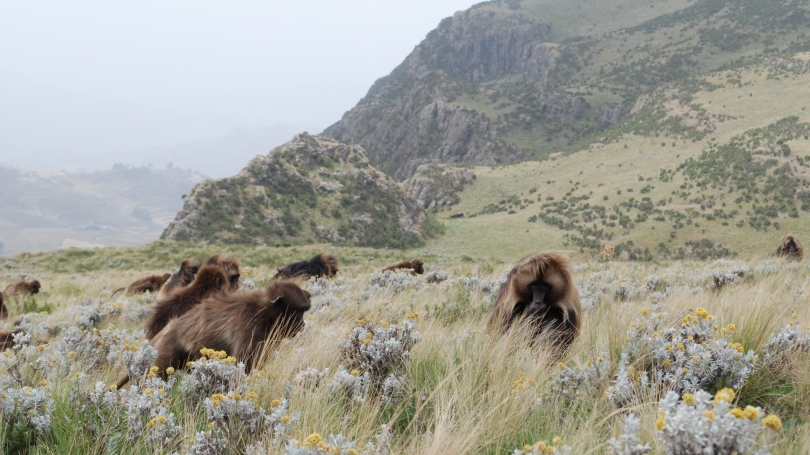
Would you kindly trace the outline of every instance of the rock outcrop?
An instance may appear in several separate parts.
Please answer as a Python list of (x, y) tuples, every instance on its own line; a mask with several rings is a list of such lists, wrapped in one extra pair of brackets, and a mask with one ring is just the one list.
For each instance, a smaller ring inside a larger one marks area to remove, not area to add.
[(323, 242), (374, 247), (407, 247), (419, 245), (424, 240), (423, 229), (427, 221), (426, 213), (403, 186), (373, 167), (361, 147), (344, 144), (329, 138), (309, 135), (305, 133), (294, 137), (292, 141), (275, 149), (265, 156), (257, 156), (235, 177), (218, 180), (209, 180), (196, 185), (186, 200), (184, 207), (163, 234), (162, 238), (198, 241), (218, 241), (247, 244), (289, 244)]
[(460, 203), (459, 194), (468, 185), (474, 182), (476, 175), (470, 170), (439, 164), (429, 164), (420, 166), (412, 177), (405, 181), (405, 186), (417, 201), (420, 207), (427, 209), (440, 208), (454, 205)]

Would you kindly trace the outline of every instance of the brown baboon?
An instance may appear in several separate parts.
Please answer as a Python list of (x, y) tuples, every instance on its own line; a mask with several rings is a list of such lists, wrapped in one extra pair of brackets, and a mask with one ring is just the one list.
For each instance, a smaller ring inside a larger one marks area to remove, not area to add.
[(28, 282), (24, 281), (20, 281), (16, 283), (8, 285), (5, 289), (4, 293), (6, 297), (15, 296), (24, 297), (30, 295), (37, 294), (41, 287), (40, 283), (36, 280)]
[(193, 282), (188, 286), (176, 289), (164, 299), (158, 299), (150, 316), (145, 326), (147, 339), (151, 340), (172, 320), (181, 316), (197, 305), (204, 299), (217, 293), (223, 293), (230, 290), (229, 280), (225, 270), (220, 265), (205, 265), (200, 269)]
[(274, 278), (285, 278), (289, 279), (299, 277), (307, 278), (311, 277), (323, 277), (332, 278), (338, 273), (340, 265), (339, 259), (333, 255), (328, 253), (319, 253), (310, 259), (290, 264), (280, 268)]
[(200, 265), (193, 265), (189, 259), (183, 261), (178, 271), (171, 275), (170, 279), (161, 288), (158, 295), (159, 299), (167, 297), (172, 290), (179, 287), (184, 287), (192, 283), (199, 270)]
[(796, 236), (789, 234), (782, 239), (782, 242), (776, 251), (777, 257), (783, 257), (787, 260), (794, 261), (803, 261), (803, 248), (801, 243)]
[(419, 259), (415, 258), (408, 261), (403, 261), (399, 263), (388, 266), (381, 270), (384, 272), (402, 269), (411, 269), (416, 274), (424, 274), (424, 269), (423, 262)]
[(581, 310), (579, 294), (574, 286), (568, 258), (564, 254), (556, 252), (546, 252), (524, 258), (507, 274), (507, 280), (501, 287), (494, 312), (489, 323), (489, 327), (504, 333), (514, 324), (524, 319), (534, 327), (534, 337), (550, 337), (555, 345), (560, 348), (561, 353), (567, 349), (577, 336), (581, 325)]
[(1, 291), (0, 294), (0, 319), (4, 319), (8, 318), (8, 311), (7, 307), (4, 302), (4, 295)]
[(0, 352), (4, 351), (13, 347), (14, 342), (13, 337), (16, 334), (24, 332), (22, 329), (17, 329), (10, 332), (0, 332)]
[[(166, 376), (165, 370), (169, 367), (177, 369), (183, 368), (188, 362), (199, 358), (201, 349), (206, 348), (226, 352), (245, 364), (246, 372), (250, 373), (265, 342), (277, 342), (284, 338), (296, 335), (304, 327), (303, 314), (311, 307), (310, 294), (293, 281), (277, 280), (270, 283), (265, 289), (247, 292), (226, 294), (210, 297), (181, 317), (171, 321), (152, 342), (159, 354), (154, 363), (161, 375)], [(116, 384), (119, 389), (130, 379), (127, 375)]]
[(147, 292), (153, 293), (157, 293), (171, 277), (171, 274), (166, 274), (162, 275), (154, 275), (137, 280), (125, 288), (120, 288), (113, 292), (113, 296), (126, 288), (126, 294), (132, 295), (139, 294), (143, 294)]
[(230, 284), (230, 291), (232, 292), (238, 290), (239, 286), (240, 270), (240, 264), (234, 257), (217, 254), (209, 259), (205, 264), (220, 266), (225, 272)]

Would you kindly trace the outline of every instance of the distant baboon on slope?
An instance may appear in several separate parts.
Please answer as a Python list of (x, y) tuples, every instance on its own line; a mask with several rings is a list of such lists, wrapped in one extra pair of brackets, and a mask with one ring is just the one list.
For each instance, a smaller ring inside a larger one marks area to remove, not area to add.
[(4, 319), (8, 318), (8, 311), (7, 307), (4, 302), (4, 295), (1, 291), (0, 294), (0, 319)]
[[(210, 297), (179, 318), (173, 320), (152, 341), (159, 354), (154, 363), (161, 375), (166, 376), (165, 368), (172, 367), (178, 369), (185, 367), (188, 361), (198, 359), (201, 355), (200, 350), (206, 348), (226, 352), (245, 364), (247, 374), (251, 371), (265, 342), (277, 342), (286, 337), (294, 336), (304, 327), (303, 315), (311, 306), (310, 295), (295, 282), (286, 280), (274, 280), (264, 289), (247, 292), (223, 294)], [(116, 384), (119, 389), (130, 379), (126, 376)]]
[(407, 269), (411, 269), (416, 274), (424, 274), (424, 269), (423, 262), (419, 259), (415, 258), (408, 261), (403, 261), (399, 263), (388, 266), (381, 270), (384, 272), (396, 270)]
[(278, 269), (278, 274), (273, 278), (291, 278), (302, 277), (306, 279), (310, 277), (323, 277), (332, 278), (337, 274), (340, 266), (340, 262), (338, 258), (331, 254), (327, 253), (320, 253), (310, 259), (290, 264)]
[(113, 292), (113, 296), (126, 288), (126, 293), (130, 295), (143, 294), (147, 292), (156, 293), (163, 287), (167, 280), (169, 280), (171, 276), (170, 274), (166, 274), (162, 275), (154, 275), (137, 280), (125, 288), (120, 288)]
[(785, 258), (786, 260), (795, 261), (803, 261), (803, 248), (798, 238), (791, 234), (787, 234), (783, 239), (776, 251), (777, 256)]
[(150, 316), (145, 325), (147, 339), (151, 340), (172, 320), (181, 316), (197, 305), (204, 299), (218, 293), (228, 292), (230, 288), (229, 280), (225, 270), (218, 265), (205, 265), (200, 269), (193, 282), (188, 286), (176, 289), (163, 299), (158, 299)]
[(168, 297), (169, 292), (179, 287), (184, 287), (190, 284), (194, 279), (199, 270), (200, 265), (193, 265), (190, 260), (187, 259), (182, 262), (179, 270), (171, 275), (170, 279), (161, 288), (158, 295), (158, 299)]
[(16, 296), (23, 297), (30, 295), (37, 294), (41, 287), (40, 283), (36, 280), (28, 282), (24, 281), (20, 281), (16, 283), (8, 285), (5, 289), (4, 293), (6, 297)]
[(496, 303), (496, 307), (489, 323), (489, 328), (505, 333), (513, 324), (524, 321), (533, 328), (535, 339), (548, 338), (559, 349), (558, 355), (564, 353), (578, 335), (581, 325), (581, 310), (579, 294), (574, 286), (568, 258), (564, 254), (556, 252), (546, 252), (524, 258), (507, 274), (507, 280), (501, 288)]

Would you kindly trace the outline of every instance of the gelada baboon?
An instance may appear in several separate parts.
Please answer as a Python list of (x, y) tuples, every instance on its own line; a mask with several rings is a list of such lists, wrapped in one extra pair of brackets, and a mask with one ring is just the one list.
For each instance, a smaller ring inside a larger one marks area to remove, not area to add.
[(803, 248), (798, 238), (791, 234), (787, 234), (782, 240), (782, 242), (776, 251), (777, 257), (783, 257), (788, 260), (793, 261), (803, 261)]
[(16, 283), (8, 285), (5, 289), (4, 293), (6, 297), (16, 296), (23, 297), (30, 295), (37, 294), (41, 287), (40, 283), (36, 280), (28, 282), (24, 281), (20, 281)]
[(8, 311), (7, 307), (4, 302), (4, 295), (1, 291), (0, 294), (0, 319), (4, 319), (8, 318)]
[(24, 332), (22, 329), (17, 329), (10, 332), (0, 332), (0, 352), (4, 351), (13, 347), (14, 342), (13, 337), (16, 334)]
[(157, 300), (153, 310), (145, 326), (147, 339), (151, 340), (172, 320), (181, 316), (196, 306), (204, 299), (215, 294), (229, 292), (230, 284), (225, 270), (220, 265), (205, 265), (200, 269), (192, 283), (188, 286), (175, 289), (166, 298)]
[(278, 269), (278, 272), (274, 278), (293, 278), (300, 277), (308, 279), (310, 277), (323, 277), (332, 278), (338, 273), (340, 265), (339, 259), (333, 255), (328, 253), (319, 253), (310, 259), (290, 264)]
[(385, 267), (382, 271), (384, 272), (389, 271), (404, 269), (411, 269), (416, 274), (424, 274), (424, 268), (423, 263), (420, 259), (414, 258), (409, 261), (405, 261)]
[(170, 292), (171, 291), (179, 287), (184, 287), (192, 283), (199, 270), (200, 264), (195, 265), (189, 260), (187, 259), (182, 262), (179, 270), (171, 275), (170, 279), (160, 289), (158, 296), (159, 299), (167, 297)]
[(240, 264), (234, 257), (219, 254), (210, 258), (206, 263), (208, 265), (216, 265), (221, 267), (225, 272), (230, 284), (230, 291), (232, 292), (238, 290), (239, 286), (240, 270)]
[(579, 294), (574, 286), (568, 258), (564, 254), (556, 252), (546, 252), (524, 258), (507, 274), (507, 280), (501, 288), (496, 303), (496, 307), (489, 323), (489, 328), (505, 332), (514, 324), (524, 320), (534, 328), (534, 338), (547, 337), (564, 353), (577, 336), (581, 325), (581, 310)]
[(163, 275), (154, 275), (137, 280), (125, 288), (120, 288), (113, 292), (113, 296), (126, 288), (126, 294), (130, 295), (141, 294), (148, 292), (153, 293), (157, 293), (171, 277), (171, 274), (165, 274)]
[[(206, 348), (226, 352), (245, 364), (246, 372), (250, 373), (265, 342), (277, 342), (284, 338), (296, 335), (304, 327), (303, 314), (311, 308), (310, 294), (293, 281), (277, 280), (270, 283), (265, 289), (247, 292), (226, 294), (210, 297), (181, 317), (171, 321), (152, 342), (159, 354), (154, 364), (165, 379), (168, 366), (178, 369), (201, 356), (200, 350)], [(128, 376), (117, 382), (118, 389), (128, 382)]]

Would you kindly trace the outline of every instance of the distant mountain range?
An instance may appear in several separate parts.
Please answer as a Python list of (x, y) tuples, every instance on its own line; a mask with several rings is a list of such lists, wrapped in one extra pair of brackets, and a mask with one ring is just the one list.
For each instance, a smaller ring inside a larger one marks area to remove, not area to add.
[(48, 250), (63, 247), (117, 246), (132, 246), (147, 243), (156, 239), (182, 206), (182, 197), (203, 177), (190, 171), (177, 168), (158, 169), (117, 165), (111, 170), (82, 174), (53, 174), (24, 172), (0, 167), (0, 255), (9, 255), (27, 251)]

